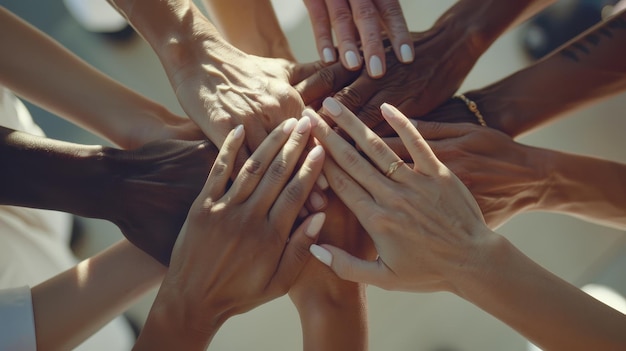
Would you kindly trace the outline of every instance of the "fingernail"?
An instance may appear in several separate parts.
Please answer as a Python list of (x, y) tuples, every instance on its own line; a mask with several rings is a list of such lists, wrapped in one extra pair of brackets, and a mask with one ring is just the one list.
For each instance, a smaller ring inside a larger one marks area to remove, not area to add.
[(326, 217), (325, 213), (321, 212), (314, 215), (313, 215), (306, 229), (305, 230), (305, 234), (309, 237), (314, 238), (318, 234), (322, 227), (324, 223)]
[(283, 127), (283, 131), (288, 134), (291, 133), (291, 132), (297, 123), (297, 120), (294, 118), (289, 118), (285, 123)]
[(330, 48), (324, 48), (322, 54), (323, 52), (323, 59), (325, 63), (335, 62), (334, 54), (334, 50), (333, 50)]
[(324, 152), (323, 146), (317, 145), (309, 152), (308, 157), (311, 160), (317, 160), (321, 157), (323, 156)]
[(330, 267), (332, 263), (332, 255), (329, 251), (318, 245), (314, 244), (310, 246), (310, 251), (313, 256), (321, 262)]
[(370, 57), (369, 64), (370, 76), (374, 77), (378, 77), (382, 76), (383, 72), (382, 63), (379, 57), (375, 55), (374, 55)]
[(414, 57), (413, 58), (413, 53), (409, 45), (408, 44), (404, 44), (400, 46), (401, 59), (403, 63), (409, 63), (413, 61)]
[(324, 107), (331, 115), (336, 117), (340, 115), (342, 111), (342, 109), (338, 102), (334, 99), (330, 97), (328, 97), (323, 101), (323, 105)]
[(310, 130), (311, 125), (309, 117), (305, 116), (303, 116), (297, 123), (295, 130), (297, 133), (302, 134)]
[(397, 110), (396, 108), (387, 103), (383, 103), (380, 107), (381, 111), (386, 117), (390, 117), (392, 118), (396, 116)]
[(318, 193), (314, 191), (310, 194), (309, 198), (309, 202), (311, 205), (313, 209), (317, 211), (322, 209), (325, 205), (325, 201), (323, 197)]
[(359, 66), (359, 61), (357, 56), (354, 51), (348, 51), (344, 54), (346, 62), (346, 63), (350, 69), (355, 68)]
[(243, 134), (244, 128), (243, 124), (241, 124), (237, 126), (234, 131), (234, 138), (240, 138)]
[(320, 174), (316, 181), (316, 183), (320, 189), (324, 190), (328, 189), (329, 185), (328, 181), (325, 176), (324, 174)]

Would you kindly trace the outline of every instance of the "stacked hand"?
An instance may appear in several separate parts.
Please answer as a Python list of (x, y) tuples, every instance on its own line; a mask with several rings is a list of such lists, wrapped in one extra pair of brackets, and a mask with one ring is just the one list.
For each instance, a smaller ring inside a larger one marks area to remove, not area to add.
[(326, 111), (340, 127), (350, 135), (369, 158), (371, 163), (360, 155), (355, 148), (340, 137), (319, 118), (314, 119), (314, 135), (332, 156), (336, 163), (326, 162), (324, 170), (331, 187), (344, 202), (355, 214), (372, 239), (379, 255), (377, 261), (367, 261), (353, 256), (345, 251), (330, 245), (313, 246), (311, 250), (323, 262), (328, 265), (343, 279), (373, 284), (387, 289), (417, 291), (454, 290), (455, 275), (461, 267), (480, 257), (480, 245), (491, 233), (486, 226), (479, 208), (472, 196), (459, 179), (437, 159), (424, 139), (411, 124), (398, 110), (386, 104), (381, 108), (386, 121), (393, 127), (404, 143), (412, 159), (413, 167), (408, 166), (374, 133), (346, 108), (332, 99), (327, 99), (324, 104)]

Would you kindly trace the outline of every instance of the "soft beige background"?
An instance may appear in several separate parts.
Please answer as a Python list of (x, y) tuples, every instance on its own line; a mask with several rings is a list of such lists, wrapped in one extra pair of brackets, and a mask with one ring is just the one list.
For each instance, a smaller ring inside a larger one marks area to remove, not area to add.
[[(525, 350), (525, 340), (505, 325), (457, 297), (447, 293), (421, 294), (395, 293), (369, 288), (370, 342), (371, 350), (422, 350), (426, 351), (461, 350)], [(525, 253), (556, 274), (579, 286), (592, 282), (603, 282), (626, 294), (626, 284), (622, 278), (626, 262), (623, 252), (625, 237), (623, 232), (593, 225), (563, 215), (535, 213), (519, 216), (498, 230), (508, 237)], [(59, 1), (46, 2), (39, 0), (0, 0), (2, 4), (47, 32), (80, 56), (116, 79), (177, 111), (181, 111), (157, 60), (148, 46), (138, 36), (126, 42), (115, 42), (84, 31), (66, 12)], [(626, 94), (581, 112), (521, 139), (522, 143), (602, 157), (626, 162), (625, 116)], [(287, 298), (282, 298), (227, 322), (213, 342), (211, 350), (301, 350), (301, 335), (297, 313)], [(479, 62), (463, 86), (462, 90), (478, 87), (503, 77), (528, 64), (519, 46), (519, 31), (512, 31), (500, 39)], [(298, 58), (303, 61), (317, 60), (311, 29), (300, 0), (275, 1), (277, 8), (285, 12), (284, 21), (289, 39)], [(402, 1), (410, 29), (417, 31), (427, 28), (454, 0)], [(98, 139), (33, 108), (34, 115), (51, 137), (86, 143), (101, 143)], [(96, 252), (120, 237), (119, 231), (111, 224), (94, 220), (81, 220), (89, 234), (85, 254)], [(140, 322), (150, 307), (150, 296), (129, 311)]]

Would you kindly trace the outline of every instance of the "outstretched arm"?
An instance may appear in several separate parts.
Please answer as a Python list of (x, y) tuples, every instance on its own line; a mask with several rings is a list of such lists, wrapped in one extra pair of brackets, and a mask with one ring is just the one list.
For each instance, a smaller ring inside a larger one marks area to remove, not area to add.
[(191, 141), (167, 140), (150, 143), (141, 148), (127, 151), (99, 146), (88, 146), (47, 139), (0, 127), (0, 203), (11, 205), (58, 210), (83, 216), (108, 220), (116, 224), (129, 240), (165, 264), (169, 261), (171, 250), (191, 203), (199, 191), (217, 152), (208, 141)]
[[(626, 9), (598, 24), (564, 45), (548, 56), (525, 69), (484, 88), (468, 92), (464, 95), (476, 102), (488, 125), (514, 137), (530, 131), (576, 110), (626, 90), (626, 61), (622, 59), (626, 53)], [(461, 116), (469, 114), (464, 104), (459, 101), (452, 100), (426, 117), (436, 120), (454, 115)]]
[(124, 148), (133, 148), (154, 140), (172, 138), (193, 140), (201, 138), (202, 134), (195, 124), (188, 119), (173, 114), (163, 106), (131, 90), (98, 71), (77, 57), (51, 38), (17, 17), (0, 6), (0, 46), (12, 49), (0, 57), (0, 83), (24, 98), (97, 134)]
[(76, 266), (32, 288), (32, 298), (37, 345), (37, 350), (50, 350), (71, 349), (75, 347), (116, 316), (123, 312), (142, 295), (157, 285), (165, 273), (165, 268), (151, 257), (124, 240), (101, 253), (80, 263)]

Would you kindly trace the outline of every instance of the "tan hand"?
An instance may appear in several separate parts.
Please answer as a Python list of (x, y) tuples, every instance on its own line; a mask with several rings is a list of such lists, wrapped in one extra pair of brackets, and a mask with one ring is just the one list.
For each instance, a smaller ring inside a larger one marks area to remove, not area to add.
[(392, 167), (400, 158), (374, 133), (346, 108), (330, 98), (323, 103), (327, 113), (332, 116), (336, 123), (354, 139), (373, 164), (370, 163), (320, 119), (315, 119), (313, 134), (327, 149), (339, 166), (327, 162), (324, 169), (331, 187), (355, 214), (372, 239), (379, 255), (376, 261), (361, 260), (338, 248), (328, 245), (312, 246), (312, 252), (344, 279), (369, 283), (388, 289), (412, 291), (422, 291), (453, 290), (457, 269), (479, 253), (479, 244), (488, 232), (478, 206), (468, 190), (435, 156), (419, 133), (401, 113), (389, 105), (384, 105), (382, 109), (386, 120), (397, 132), (409, 150), (415, 165), (411, 168), (404, 164)]

